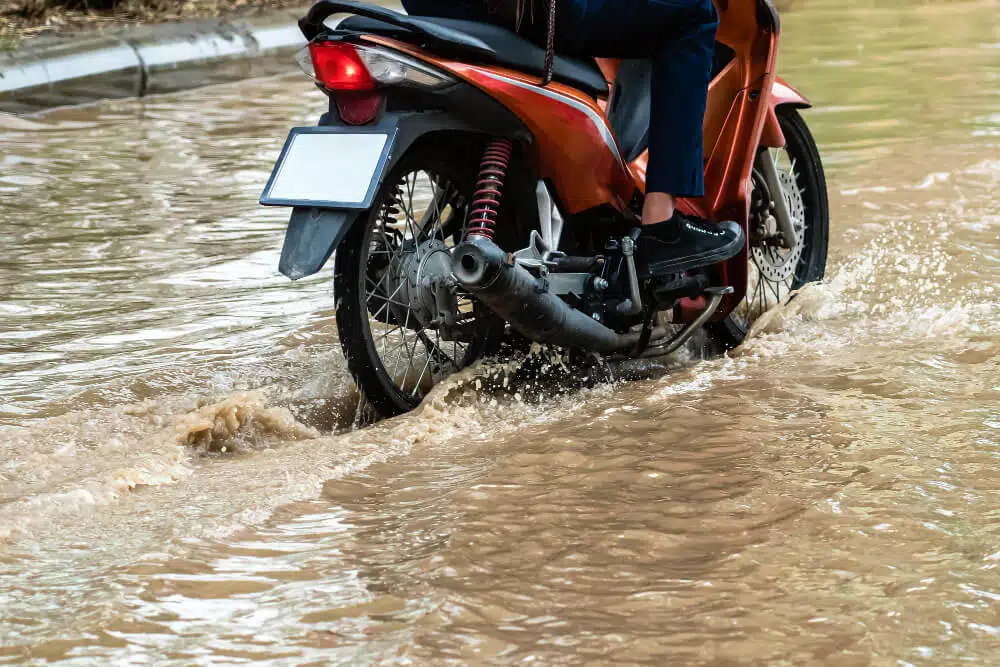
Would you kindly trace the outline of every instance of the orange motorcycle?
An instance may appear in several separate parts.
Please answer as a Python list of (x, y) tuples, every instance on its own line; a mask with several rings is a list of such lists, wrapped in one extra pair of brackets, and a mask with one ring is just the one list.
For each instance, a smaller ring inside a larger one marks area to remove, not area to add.
[(670, 354), (702, 327), (728, 347), (741, 343), (759, 314), (825, 273), (829, 224), (826, 185), (818, 150), (798, 111), (811, 104), (775, 74), (780, 17), (770, 0), (717, 0), (720, 23), (704, 128), (706, 196), (679, 201), (680, 209), (713, 220), (735, 220), (745, 227), (746, 251), (722, 265), (640, 281), (634, 255), (644, 188), (650, 106), (649, 61), (555, 57), (545, 84), (544, 50), (500, 26), (452, 19), (416, 17), (361, 3), (325, 0), (316, 4), (299, 24), (309, 43), (299, 60), (331, 101), (317, 126), (292, 128), (260, 203), (293, 208), (278, 268), (292, 280), (317, 273), (334, 254), (334, 286), (339, 334), (349, 367), (365, 396), (385, 416), (415, 408), (435, 383), (482, 357), (496, 354), (505, 340), (530, 340), (578, 350), (630, 357)]

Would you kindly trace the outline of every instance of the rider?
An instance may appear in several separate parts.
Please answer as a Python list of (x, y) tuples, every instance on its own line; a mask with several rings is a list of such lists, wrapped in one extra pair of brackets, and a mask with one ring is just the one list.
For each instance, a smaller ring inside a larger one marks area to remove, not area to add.
[[(401, 0), (408, 13), (506, 24), (542, 46), (554, 27), (556, 52), (576, 57), (653, 58), (649, 159), (639, 247), (640, 267), (645, 275), (665, 275), (716, 263), (734, 257), (745, 244), (742, 229), (734, 222), (713, 223), (675, 210), (676, 197), (696, 197), (704, 195), (702, 128), (711, 73), (718, 15), (712, 0)], [(555, 25), (549, 25), (549, 2), (555, 2)]]

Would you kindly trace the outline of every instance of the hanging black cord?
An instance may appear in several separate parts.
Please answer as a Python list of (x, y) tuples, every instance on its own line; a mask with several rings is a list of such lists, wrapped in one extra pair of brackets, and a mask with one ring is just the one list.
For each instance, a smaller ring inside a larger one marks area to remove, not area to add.
[(547, 37), (544, 62), (544, 71), (542, 85), (548, 85), (552, 80), (554, 60), (554, 47), (556, 7), (557, 0), (548, 0)]

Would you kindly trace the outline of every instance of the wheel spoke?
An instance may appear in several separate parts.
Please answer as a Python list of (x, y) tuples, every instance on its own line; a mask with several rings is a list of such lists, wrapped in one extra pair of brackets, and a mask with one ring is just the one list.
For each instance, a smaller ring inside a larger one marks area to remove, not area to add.
[(434, 334), (437, 342), (431, 340), (424, 330), (418, 333), (418, 334), (428, 353), (429, 358), (436, 358), (439, 362), (443, 360), (450, 364), (456, 370), (458, 370), (458, 366), (453, 359), (446, 354), (440, 346), (440, 339), (438, 330), (434, 330)]
[(406, 225), (410, 233), (410, 238), (416, 241), (418, 240), (415, 228), (415, 218), (413, 197), (418, 171), (409, 175), (407, 179), (407, 192)]
[[(776, 282), (769, 279), (765, 279), (764, 282), (767, 288), (769, 288), (771, 293), (774, 294), (776, 300), (775, 305), (780, 304), (780, 294), (776, 288)], [(766, 298), (766, 291), (765, 296)]]
[[(401, 387), (405, 392), (406, 381), (407, 377), (406, 372), (409, 367), (412, 356), (409, 349), (408, 343), (408, 339), (406, 331), (409, 327), (411, 315), (411, 311), (407, 309), (403, 325), (401, 331), (402, 345), (403, 349), (406, 353), (406, 364), (403, 369), (403, 375), (401, 381)], [(397, 374), (399, 363), (402, 359), (402, 355), (397, 355), (393, 370), (393, 380), (396, 381)]]
[[(413, 390), (410, 394), (411, 397), (415, 396), (420, 389), (421, 385), (424, 375), (429, 367), (432, 359), (432, 355), (428, 354), (425, 362), (416, 380)], [(404, 389), (405, 392), (405, 386)]]
[(442, 209), (441, 204), (442, 198), (446, 195), (446, 191), (441, 188), (436, 177), (432, 174), (428, 172), (428, 180), (431, 192), (431, 198), (427, 208), (421, 221), (421, 240), (430, 240), (434, 238), (436, 230), (443, 224), (442, 219)]
[[(463, 235), (468, 196), (457, 179), (443, 175), (448, 170), (424, 167), (397, 176), (380, 196), (379, 209), (369, 223), (359, 261), (361, 275), (357, 280), (364, 306), (362, 310), (362, 330), (372, 343), (365, 349), (382, 386), (395, 386), (398, 394), (392, 401), (415, 405), (433, 385), (457, 370), (470, 359), (471, 353), (487, 337), (479, 331), (488, 325), (472, 306), (471, 297), (463, 294), (448, 298), (454, 309), (452, 316), (460, 325), (458, 334), (473, 345), (448, 335), (445, 341), (437, 326), (425, 324), (434, 321), (432, 313), (424, 313), (422, 304), (441, 296), (431, 292), (415, 292), (435, 288), (414, 284), (414, 252), (430, 258), (430, 253), (454, 247)], [(379, 386), (368, 383), (363, 386), (364, 393), (379, 391)]]
[(766, 294), (764, 286), (764, 278), (762, 277), (758, 279), (755, 296), (757, 304), (757, 313), (753, 320), (755, 320), (763, 314), (765, 308)]
[[(389, 297), (378, 297), (384, 299), (385, 303), (372, 316), (377, 320), (381, 314), (383, 310), (387, 310), (390, 303), (397, 303), (392, 300), (400, 290), (403, 284), (400, 284)], [(405, 308), (408, 308), (408, 306), (402, 303), (398, 304)], [(367, 306), (367, 299), (366, 304)]]
[(390, 351), (388, 348), (388, 340), (390, 335), (400, 331), (401, 327), (397, 326), (391, 330), (384, 333), (382, 337), (382, 358), (385, 359), (389, 357), (390, 352), (395, 352), (399, 347), (394, 348)]

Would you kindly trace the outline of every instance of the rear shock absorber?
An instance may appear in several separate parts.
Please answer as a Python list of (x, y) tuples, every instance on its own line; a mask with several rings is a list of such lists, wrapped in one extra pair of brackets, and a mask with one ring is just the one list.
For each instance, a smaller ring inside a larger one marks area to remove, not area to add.
[(483, 154), (478, 178), (469, 216), (467, 237), (481, 237), (493, 240), (496, 222), (502, 197), (505, 178), (513, 150), (512, 140), (506, 138), (496, 138), (489, 143)]

